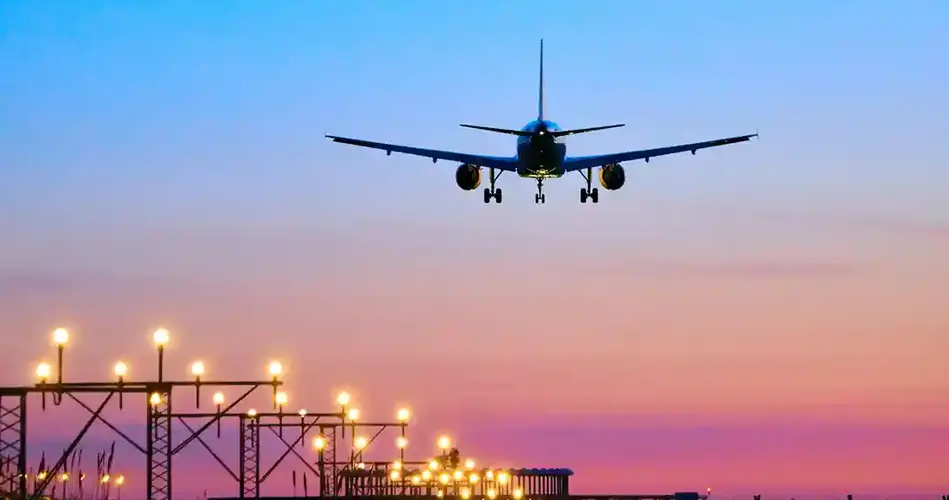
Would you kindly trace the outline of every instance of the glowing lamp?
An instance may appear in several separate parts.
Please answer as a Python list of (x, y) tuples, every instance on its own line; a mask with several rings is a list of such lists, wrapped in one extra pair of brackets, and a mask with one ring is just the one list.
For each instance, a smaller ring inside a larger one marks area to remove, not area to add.
[(48, 363), (42, 362), (37, 365), (35, 373), (37, 377), (40, 381), (44, 382), (50, 377), (52, 368)]
[(409, 420), (410, 416), (410, 410), (407, 408), (399, 408), (396, 413), (397, 419), (400, 423), (405, 423)]
[(326, 446), (327, 442), (325, 437), (321, 435), (314, 438), (313, 443), (314, 448), (318, 450), (318, 451), (322, 451)]
[(56, 346), (61, 347), (65, 346), (69, 340), (69, 332), (64, 328), (56, 328), (53, 333), (53, 341)]
[(437, 442), (438, 446), (441, 450), (446, 451), (451, 447), (451, 439), (446, 435), (442, 435)]
[(158, 328), (153, 334), (153, 341), (156, 346), (160, 348), (168, 344), (170, 337), (169, 331), (164, 328)]

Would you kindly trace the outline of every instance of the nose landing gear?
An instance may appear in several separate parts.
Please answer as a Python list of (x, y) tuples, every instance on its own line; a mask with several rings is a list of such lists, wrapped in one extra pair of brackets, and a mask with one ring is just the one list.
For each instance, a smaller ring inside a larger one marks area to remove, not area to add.
[(543, 178), (537, 178), (537, 193), (535, 196), (535, 204), (541, 204), (545, 203), (545, 196), (543, 192)]

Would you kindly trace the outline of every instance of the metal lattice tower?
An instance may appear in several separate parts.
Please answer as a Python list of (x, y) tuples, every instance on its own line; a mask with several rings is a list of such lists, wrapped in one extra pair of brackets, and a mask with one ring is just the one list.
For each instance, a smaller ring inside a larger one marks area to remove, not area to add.
[(337, 435), (335, 426), (328, 426), (330, 427), (321, 428), (321, 432), (326, 438), (327, 445), (324, 451), (324, 459), (326, 463), (324, 470), (325, 478), (320, 484), (326, 486), (326, 491), (320, 494), (324, 496), (337, 496), (340, 486), (340, 479), (339, 470), (337, 464)]
[(27, 492), (26, 461), (26, 391), (15, 393), (0, 393), (0, 490), (11, 493), (18, 492), (17, 498), (25, 498)]
[(171, 413), (172, 409), (170, 387), (165, 386), (153, 391), (149, 391), (148, 401), (147, 444), (147, 467), (148, 471), (147, 488), (150, 500), (171, 500), (172, 496), (171, 469), (172, 446), (171, 425)]
[(240, 492), (240, 498), (259, 498), (260, 476), (260, 435), (259, 418), (255, 416), (240, 416), (240, 481), (241, 485)]

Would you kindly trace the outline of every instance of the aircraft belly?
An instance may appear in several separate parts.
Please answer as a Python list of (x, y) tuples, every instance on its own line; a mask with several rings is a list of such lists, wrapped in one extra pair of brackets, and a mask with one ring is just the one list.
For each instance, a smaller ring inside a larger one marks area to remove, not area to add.
[(565, 156), (565, 152), (564, 148), (555, 146), (553, 150), (549, 151), (540, 151), (530, 148), (523, 148), (520, 155), (521, 163), (517, 170), (517, 174), (521, 177), (528, 178), (558, 178), (564, 175), (563, 162)]

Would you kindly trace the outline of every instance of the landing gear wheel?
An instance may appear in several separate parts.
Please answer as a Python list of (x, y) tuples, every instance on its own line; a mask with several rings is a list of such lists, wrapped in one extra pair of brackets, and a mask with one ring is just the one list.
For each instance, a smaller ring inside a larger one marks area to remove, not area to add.
[(490, 203), (491, 200), (493, 196), (489, 188), (484, 188), (483, 193), (484, 203)]
[(591, 200), (594, 204), (598, 203), (598, 188), (593, 188), (589, 195), (589, 196)]
[(580, 188), (580, 201), (581, 203), (585, 203), (587, 202), (588, 194), (586, 188)]
[(495, 190), (494, 198), (495, 198), (496, 203), (501, 203), (502, 201), (502, 189), (499, 188)]
[(545, 203), (545, 196), (543, 192), (543, 178), (537, 178), (537, 193), (535, 196), (535, 204), (540, 204)]

